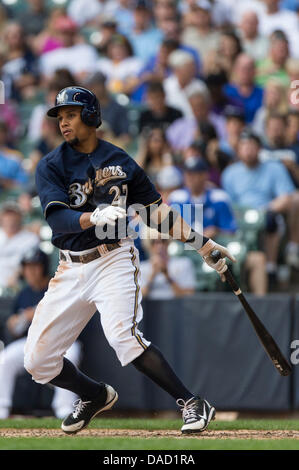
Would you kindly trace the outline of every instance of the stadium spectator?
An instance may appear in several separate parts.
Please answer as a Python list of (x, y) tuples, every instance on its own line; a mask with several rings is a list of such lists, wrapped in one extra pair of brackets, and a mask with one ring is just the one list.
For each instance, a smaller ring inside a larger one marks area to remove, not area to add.
[(30, 153), (29, 158), (26, 162), (26, 167), (34, 176), (36, 167), (41, 158), (42, 158), (59, 145), (63, 142), (63, 139), (60, 132), (58, 124), (55, 120), (49, 118), (45, 115), (42, 120), (41, 137), (36, 143), (35, 147), (33, 149)]
[(242, 46), (245, 53), (254, 59), (254, 61), (263, 60), (267, 55), (269, 47), (269, 39), (265, 36), (261, 35), (259, 31), (259, 19), (257, 14), (253, 11), (248, 11), (243, 14), (239, 27), (242, 42)]
[(237, 149), (240, 136), (245, 127), (245, 115), (244, 110), (240, 108), (232, 105), (226, 107), (224, 111), (224, 115), (226, 119), (226, 137), (220, 140), (219, 144), (219, 148), (228, 155), (230, 156), (231, 160), (237, 159)]
[[(118, 5), (116, 10), (113, 15), (116, 21), (117, 25), (117, 30), (119, 33), (127, 35), (132, 29), (134, 25), (134, 17), (131, 6), (132, 6), (132, 0), (118, 0)], [(113, 18), (109, 15), (108, 14), (108, 18), (112, 19)]]
[[(170, 194), (168, 199), (168, 203), (181, 213), (182, 217), (192, 226), (194, 230), (198, 230), (206, 236), (215, 238), (220, 235), (233, 235), (237, 230), (236, 221), (233, 212), (228, 194), (221, 189), (211, 187), (208, 180), (209, 168), (207, 164), (204, 160), (197, 157), (186, 159), (184, 169), (184, 177), (185, 187), (177, 190)], [(265, 274), (265, 258), (263, 254), (259, 252), (249, 253), (245, 264), (245, 269), (249, 271), (249, 286), (253, 293), (260, 295), (264, 295), (267, 291), (267, 280)]]
[(28, 176), (22, 165), (23, 155), (17, 149), (13, 149), (8, 146), (9, 140), (8, 128), (5, 122), (0, 122), (0, 189), (9, 189), (14, 188), (18, 186), (20, 187), (28, 182)]
[(139, 120), (139, 132), (147, 131), (155, 127), (160, 127), (166, 132), (167, 127), (171, 124), (176, 120), (182, 117), (182, 113), (177, 109), (167, 105), (165, 101), (165, 94), (163, 86), (161, 82), (157, 81), (153, 81), (148, 84), (146, 98), (147, 109), (143, 110), (140, 115)]
[(133, 48), (135, 55), (145, 63), (153, 56), (156, 54), (163, 39), (162, 32), (152, 24), (151, 5), (148, 0), (134, 0), (134, 8), (133, 12), (134, 16), (134, 25), (132, 29), (128, 34), (128, 38)]
[(106, 76), (100, 72), (96, 72), (90, 76), (84, 84), (89, 89), (95, 93), (101, 105), (101, 112), (102, 118), (110, 127), (113, 133), (119, 139), (119, 145), (127, 146), (131, 139), (129, 132), (129, 122), (127, 110), (125, 106), (119, 104), (113, 97), (111, 93), (107, 90), (106, 83)]
[(228, 30), (222, 33), (220, 37), (218, 48), (210, 52), (208, 56), (204, 59), (204, 75), (219, 73), (224, 72), (229, 79), (230, 79), (235, 62), (237, 58), (242, 51), (242, 45), (240, 40), (237, 34), (233, 31)]
[[(6, 325), (12, 340), (4, 349), (0, 354), (1, 367), (0, 368), (0, 419), (7, 419), (10, 413), (15, 385), (16, 380), (19, 375), (25, 372), (24, 365), (24, 349), (27, 333), (37, 305), (44, 295), (48, 287), (49, 279), (49, 273), (48, 269), (49, 261), (47, 255), (39, 249), (32, 249), (23, 258), (21, 262), (21, 270), (25, 281), (25, 285), (14, 300), (12, 312), (7, 321)], [(61, 418), (72, 411), (72, 404), (77, 397), (72, 392), (56, 387), (52, 402), (53, 409), (56, 417)], [(67, 352), (66, 357), (78, 365), (80, 354), (80, 345), (76, 341)]]
[[(229, 195), (233, 203), (238, 206), (246, 208), (252, 208), (263, 211), (265, 215), (265, 238), (264, 249), (267, 259), (267, 271), (269, 275), (269, 280), (275, 283), (277, 272), (277, 263), (282, 222), (281, 214), (288, 215), (294, 206), (294, 195), (295, 187), (284, 165), (280, 162), (271, 160), (264, 162), (260, 162), (259, 157), (259, 153), (261, 145), (260, 140), (255, 134), (249, 131), (244, 131), (241, 136), (238, 147), (238, 156), (240, 161), (233, 164), (227, 167), (222, 174), (222, 185), (224, 189)], [(290, 224), (289, 229), (289, 240), (297, 246), (298, 242), (298, 228), (293, 220)], [(294, 259), (298, 260), (297, 255)]]
[(45, 0), (27, 0), (27, 10), (21, 13), (19, 20), (23, 24), (25, 34), (28, 36), (29, 41), (33, 37), (40, 33), (44, 29), (48, 16), (49, 12), (45, 4)]
[(22, 221), (22, 214), (18, 205), (13, 202), (7, 202), (2, 205), (0, 215), (0, 245), (1, 249), (0, 254), (0, 287), (15, 287), (18, 279), (20, 262), (24, 255), (32, 248), (36, 247), (39, 243), (39, 238), (31, 232), (23, 228)]
[(45, 26), (40, 33), (35, 35), (31, 39), (31, 45), (35, 53), (39, 56), (46, 53), (62, 47), (64, 45), (59, 28), (59, 22), (56, 22), (57, 18), (65, 16), (65, 11), (60, 8), (54, 8), (48, 12), (47, 19)]
[[(199, 231), (207, 237), (212, 238), (221, 232), (232, 234), (236, 231), (236, 223), (230, 203), (228, 195), (221, 189), (211, 187), (208, 182), (209, 168), (208, 164), (202, 158), (196, 157), (191, 157), (185, 160), (184, 169), (184, 188), (175, 191), (168, 197), (168, 203), (176, 208), (191, 226), (194, 230)], [(191, 210), (185, 215), (185, 206), (191, 203)]]
[(181, 151), (189, 147), (196, 139), (200, 138), (202, 133), (201, 126), (205, 124), (213, 125), (219, 138), (226, 138), (225, 127), (225, 121), (223, 117), (210, 111), (211, 105), (210, 93), (206, 90), (203, 90), (200, 84), (196, 88), (195, 85), (188, 94), (189, 101), (193, 116), (189, 117), (184, 117), (175, 121), (172, 125), (169, 126), (166, 132), (167, 138), (171, 146), (174, 151)]
[(196, 65), (197, 74), (199, 74), (201, 70), (201, 60), (200, 55), (196, 49), (183, 43), (182, 38), (183, 31), (184, 31), (180, 16), (176, 15), (177, 16), (165, 18), (164, 20), (160, 22), (160, 28), (163, 33), (164, 41), (175, 41), (177, 44), (179, 49), (186, 51), (192, 54), (194, 58)]
[(269, 115), (266, 121), (265, 134), (263, 140), (263, 148), (260, 152), (259, 157), (261, 161), (276, 160), (284, 164), (297, 188), (299, 187), (299, 150), (298, 145), (287, 145), (286, 139), (287, 127), (287, 116), (275, 113)]
[(287, 91), (285, 86), (281, 82), (276, 79), (272, 79), (267, 82), (264, 90), (263, 101), (263, 105), (257, 110), (252, 126), (253, 131), (261, 137), (265, 134), (265, 124), (268, 116), (273, 112), (281, 114), (286, 114), (288, 109), (287, 96)]
[(270, 79), (274, 78), (280, 81), (284, 86), (289, 86), (289, 79), (287, 71), (287, 61), (289, 57), (289, 43), (287, 37), (282, 31), (278, 30), (274, 31), (270, 37), (270, 45), (269, 52), (268, 56), (264, 59), (258, 62), (257, 67), (256, 82), (259, 86), (264, 87)]
[(154, 0), (153, 3), (153, 9), (154, 19), (156, 24), (159, 29), (161, 29), (161, 23), (166, 19), (175, 17), (177, 14), (177, 10), (176, 1), (174, 0)]
[(253, 59), (245, 53), (241, 53), (237, 58), (234, 65), (233, 75), (233, 79), (224, 87), (224, 91), (227, 97), (232, 98), (241, 106), (244, 108), (245, 114), (245, 119), (246, 123), (250, 123), (253, 121), (256, 111), (261, 107), (263, 98), (263, 90), (254, 84), (256, 73), (255, 64)]
[(86, 6), (86, 0), (71, 0), (68, 6), (67, 13), (78, 26), (82, 27), (88, 24), (92, 24), (99, 16), (112, 18), (113, 17), (118, 7), (118, 2), (115, 0), (88, 0), (88, 9)]
[(196, 78), (196, 68), (193, 56), (188, 52), (180, 50), (176, 50), (170, 54), (168, 61), (174, 73), (164, 80), (163, 84), (166, 96), (166, 101), (169, 106), (173, 106), (181, 111), (185, 117), (191, 117), (193, 113), (191, 105), (188, 99), (188, 95), (195, 89), (199, 89), (204, 92), (207, 92), (207, 88), (204, 82)]
[(138, 153), (137, 152), (136, 159), (137, 163), (144, 169), (151, 180), (155, 183), (158, 172), (165, 166), (172, 164), (173, 160), (173, 156), (171, 155), (169, 147), (166, 139), (165, 134), (161, 128), (152, 128), (148, 134), (140, 137)]
[(3, 31), (3, 43), (7, 50), (6, 55), (6, 61), (2, 68), (2, 72), (10, 77), (14, 85), (16, 93), (13, 98), (20, 101), (27, 96), (28, 90), (31, 91), (32, 87), (35, 88), (37, 83), (37, 62), (35, 57), (27, 43), (23, 28), (20, 23), (13, 21), (9, 21)]
[(266, 6), (266, 10), (260, 17), (260, 21), (259, 28), (262, 35), (269, 37), (274, 31), (278, 30), (282, 30), (285, 34), (288, 38), (288, 36), (292, 30), (296, 30), (298, 26), (298, 20), (296, 14), (290, 10), (280, 9), (280, 0), (263, 0)]
[(142, 243), (149, 253), (149, 259), (140, 263), (141, 283), (142, 294), (144, 298), (155, 299), (169, 299), (193, 294), (195, 290), (196, 280), (195, 271), (191, 260), (186, 257), (169, 257), (168, 252), (168, 246), (169, 240), (163, 239), (160, 234), (152, 229), (147, 229), (143, 235)]
[(225, 111), (226, 106), (231, 105), (237, 105), (238, 101), (235, 99), (226, 96), (224, 92), (224, 87), (228, 81), (226, 74), (223, 70), (222, 72), (212, 73), (205, 76), (205, 82), (210, 92), (211, 100), (211, 111), (218, 115), (223, 115), (224, 109)]
[(169, 39), (164, 39), (162, 42), (156, 55), (150, 58), (141, 70), (138, 77), (136, 77), (136, 87), (131, 97), (133, 101), (140, 102), (145, 100), (148, 83), (152, 81), (162, 81), (168, 77), (171, 73), (171, 68), (169, 67), (168, 60), (169, 55), (179, 47), (179, 43), (175, 40)]
[(59, 39), (62, 41), (63, 47), (55, 49), (41, 56), (39, 65), (41, 73), (46, 80), (52, 77), (57, 69), (66, 68), (79, 80), (84, 79), (88, 73), (95, 71), (97, 59), (98, 59), (97, 53), (94, 47), (88, 44), (81, 42), (77, 42), (78, 27), (70, 18), (65, 16), (66, 17), (58, 17), (55, 21), (55, 28), (59, 33)]
[(181, 171), (176, 167), (172, 165), (169, 165), (164, 167), (157, 173), (156, 184), (157, 189), (161, 195), (163, 202), (168, 203), (168, 199), (170, 194), (181, 187), (183, 182), (183, 176)]
[(299, 111), (296, 109), (290, 109), (287, 114), (286, 138), (286, 141), (287, 145), (294, 146), (298, 147), (299, 143)]
[(110, 92), (115, 93), (123, 93), (130, 95), (136, 86), (136, 77), (141, 70), (143, 63), (139, 58), (133, 55), (133, 50), (129, 41), (124, 35), (117, 34), (117, 35), (112, 36), (107, 45), (107, 57), (99, 58), (96, 65), (96, 68), (107, 77), (107, 87)]
[(211, 3), (207, 0), (196, 0), (190, 4), (190, 16), (192, 20), (192, 25), (187, 25), (184, 29), (182, 36), (182, 40), (183, 44), (190, 46), (196, 49), (203, 61), (204, 61), (210, 52), (218, 49), (220, 37), (220, 32), (213, 30), (211, 19)]

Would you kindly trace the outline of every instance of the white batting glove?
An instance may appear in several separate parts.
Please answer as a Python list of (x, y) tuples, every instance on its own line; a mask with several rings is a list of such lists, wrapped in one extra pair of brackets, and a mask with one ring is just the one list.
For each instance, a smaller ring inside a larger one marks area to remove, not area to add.
[(98, 208), (91, 214), (90, 219), (91, 223), (97, 226), (105, 226), (103, 225), (108, 224), (114, 226), (115, 226), (116, 220), (118, 219), (122, 219), (126, 217), (126, 212), (123, 208), (115, 206), (109, 206), (103, 209)]
[[(231, 254), (227, 248), (220, 245), (215, 242), (210, 238), (205, 244), (198, 252), (203, 258), (206, 263), (212, 268), (218, 272), (223, 283), (225, 280), (224, 274), (227, 269), (225, 257), (229, 258), (231, 261), (236, 262), (235, 257)], [(219, 250), (222, 256), (222, 258), (215, 263), (214, 263), (210, 257), (210, 254), (215, 250)]]

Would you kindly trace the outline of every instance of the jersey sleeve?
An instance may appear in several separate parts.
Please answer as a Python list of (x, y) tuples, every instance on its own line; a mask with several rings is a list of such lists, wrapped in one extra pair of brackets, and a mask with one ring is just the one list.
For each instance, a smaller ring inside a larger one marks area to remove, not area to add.
[(45, 217), (47, 217), (47, 212), (49, 208), (55, 205), (69, 208), (69, 201), (68, 190), (64, 185), (61, 177), (55, 169), (45, 160), (41, 160), (38, 164), (35, 177), (36, 185), (41, 204), (43, 211)]
[(129, 189), (128, 201), (129, 205), (136, 204), (140, 204), (147, 207), (153, 204), (161, 204), (162, 200), (161, 195), (157, 191), (144, 171), (135, 161), (134, 164), (134, 171), (132, 181), (130, 182)]

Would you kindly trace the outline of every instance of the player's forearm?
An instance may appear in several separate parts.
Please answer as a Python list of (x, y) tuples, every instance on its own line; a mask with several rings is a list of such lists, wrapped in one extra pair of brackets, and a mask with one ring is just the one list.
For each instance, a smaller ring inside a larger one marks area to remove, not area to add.
[(95, 225), (90, 221), (90, 217), (92, 213), (93, 212), (84, 212), (86, 213), (82, 213), (79, 220), (80, 225), (83, 231), (84, 230), (85, 230)]
[(172, 238), (191, 245), (198, 251), (208, 240), (208, 238), (199, 233), (195, 232), (187, 222), (182, 218), (178, 212), (166, 204), (162, 202), (150, 215), (150, 221), (154, 226), (158, 227), (158, 231), (169, 234)]
[[(47, 216), (47, 221), (51, 228), (54, 233), (78, 233), (82, 232), (86, 228), (88, 228), (86, 220), (88, 217), (84, 215), (87, 214), (90, 216), (90, 213), (81, 213), (77, 211), (61, 206), (54, 206)], [(81, 226), (81, 218), (83, 214), (83, 223)]]

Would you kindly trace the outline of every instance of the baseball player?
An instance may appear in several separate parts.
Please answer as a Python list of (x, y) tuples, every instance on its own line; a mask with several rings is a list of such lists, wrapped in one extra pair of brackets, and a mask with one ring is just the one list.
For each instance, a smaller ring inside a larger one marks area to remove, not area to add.
[[(48, 116), (56, 117), (65, 142), (47, 155), (39, 162), (36, 172), (36, 184), (45, 217), (53, 232), (52, 243), (60, 249), (60, 262), (55, 275), (50, 282), (47, 292), (38, 305), (29, 331), (25, 348), (25, 367), (36, 382), (43, 384), (49, 383), (76, 393), (80, 398), (74, 405), (74, 411), (62, 421), (62, 430), (67, 433), (75, 433), (86, 427), (92, 418), (101, 412), (110, 409), (119, 397), (111, 385), (96, 382), (84, 374), (65, 357), (65, 353), (97, 310), (100, 314), (104, 333), (122, 365), (132, 364), (173, 397), (182, 411), (183, 420), (182, 433), (202, 432), (215, 416), (215, 409), (204, 399), (190, 392), (178, 378), (159, 350), (144, 337), (137, 324), (142, 320), (141, 294), (139, 283), (139, 256), (132, 239), (121, 234), (121, 225), (127, 225), (127, 211), (130, 206), (138, 204), (140, 214), (147, 224), (161, 232), (189, 244), (222, 276), (227, 267), (225, 257), (235, 261), (227, 249), (195, 232), (175, 211), (161, 201), (161, 197), (144, 172), (126, 152), (106, 141), (97, 139), (96, 130), (101, 124), (100, 105), (95, 95), (87, 89), (79, 87), (68, 87), (58, 93), (54, 107), (47, 112)], [(208, 256), (214, 248), (220, 250), (223, 257), (215, 265)]]

